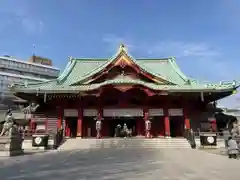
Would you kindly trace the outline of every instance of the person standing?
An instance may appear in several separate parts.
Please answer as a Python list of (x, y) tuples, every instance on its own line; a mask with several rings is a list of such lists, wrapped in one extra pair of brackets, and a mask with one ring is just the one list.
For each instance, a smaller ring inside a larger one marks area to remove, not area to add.
[(123, 128), (124, 133), (124, 137), (127, 137), (128, 132), (128, 128), (125, 122)]
[(120, 137), (121, 133), (121, 125), (119, 123), (116, 127), (115, 134), (116, 137)]
[(238, 144), (237, 144), (236, 140), (235, 140), (231, 137), (229, 137), (228, 140), (228, 154), (229, 158), (237, 159), (237, 156), (239, 152)]

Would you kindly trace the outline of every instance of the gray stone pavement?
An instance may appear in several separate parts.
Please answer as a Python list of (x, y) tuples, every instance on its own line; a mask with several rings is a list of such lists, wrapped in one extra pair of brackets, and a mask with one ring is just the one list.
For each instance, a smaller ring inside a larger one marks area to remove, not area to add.
[(80, 151), (52, 152), (11, 158), (6, 160), (0, 160), (0, 180), (7, 180), (19, 179), (30, 180), (92, 180), (102, 180), (106, 179), (113, 180), (128, 180), (132, 179), (153, 180), (202, 180), (208, 180), (206, 179), (217, 180), (238, 180), (240, 176), (239, 168), (240, 164), (240, 160), (229, 160), (227, 157), (197, 150), (187, 149), (100, 149), (98, 150)]

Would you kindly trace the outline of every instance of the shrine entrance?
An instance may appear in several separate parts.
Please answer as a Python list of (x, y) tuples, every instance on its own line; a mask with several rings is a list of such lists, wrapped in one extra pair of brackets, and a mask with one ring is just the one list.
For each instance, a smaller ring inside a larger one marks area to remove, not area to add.
[[(128, 131), (132, 137), (137, 135), (137, 125), (138, 120), (143, 118), (143, 109), (137, 108), (125, 108), (119, 109), (121, 108), (118, 109), (104, 109), (103, 112), (104, 119), (103, 122), (103, 129), (107, 128), (106, 129), (105, 133), (106, 132), (105, 136), (112, 137), (118, 137), (122, 135), (125, 123), (127, 126)], [(121, 135), (118, 134), (120, 133)]]
[(66, 121), (65, 134), (68, 138), (69, 137), (73, 138), (77, 137), (77, 117), (66, 117), (65, 123)]
[[(132, 117), (108, 117), (110, 118), (105, 118), (103, 123), (104, 123), (105, 127), (106, 125), (108, 129), (108, 136), (111, 137), (117, 137), (121, 135), (117, 133), (122, 133), (123, 131), (124, 124), (128, 125), (127, 126), (127, 129), (130, 131), (132, 136), (136, 136), (136, 118)], [(119, 129), (122, 132), (118, 132)]]
[(68, 137), (74, 138), (77, 137), (77, 125), (78, 115), (78, 111), (75, 109), (64, 109), (64, 113), (65, 125), (64, 130), (65, 128), (65, 136)]
[(184, 133), (184, 117), (182, 116), (174, 116), (170, 117), (170, 131), (171, 137), (183, 137)]

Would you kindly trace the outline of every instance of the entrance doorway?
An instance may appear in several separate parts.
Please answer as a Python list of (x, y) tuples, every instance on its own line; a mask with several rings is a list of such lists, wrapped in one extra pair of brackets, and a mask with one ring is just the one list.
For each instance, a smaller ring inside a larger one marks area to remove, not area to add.
[(165, 130), (164, 117), (162, 116), (154, 116), (153, 118), (152, 116), (151, 123), (152, 121), (151, 128), (151, 135), (154, 137), (164, 136), (165, 132)]
[(136, 120), (137, 122), (136, 118), (132, 117), (112, 117), (110, 118), (104, 118), (104, 125), (108, 127), (108, 133), (110, 137), (116, 137), (117, 133), (117, 126), (120, 125), (120, 129), (123, 130), (124, 124), (126, 124), (129, 131), (130, 129), (132, 136), (136, 136), (137, 132), (136, 134)]
[(170, 117), (170, 131), (171, 137), (182, 137), (184, 134), (184, 117), (180, 116), (174, 116)]
[(82, 136), (86, 138), (96, 137), (96, 123), (95, 119), (94, 121), (95, 117), (85, 117), (83, 118), (82, 127)]
[(66, 136), (73, 138), (77, 137), (77, 117), (64, 117), (67, 119), (65, 120), (66, 122), (65, 132)]

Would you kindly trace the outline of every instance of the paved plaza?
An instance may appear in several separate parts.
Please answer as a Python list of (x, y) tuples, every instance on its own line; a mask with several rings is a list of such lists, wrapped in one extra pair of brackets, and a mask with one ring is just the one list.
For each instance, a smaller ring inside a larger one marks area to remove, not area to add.
[(105, 179), (120, 180), (134, 179), (151, 180), (191, 180), (205, 180), (209, 179), (214, 180), (224, 180), (228, 179), (235, 180), (239, 179), (240, 175), (239, 167), (240, 165), (240, 160), (230, 160), (225, 156), (208, 153), (203, 151), (188, 149), (98, 149), (100, 150), (53, 152), (9, 158), (0, 160), (0, 174), (1, 180), (19, 179), (30, 180), (75, 180), (101, 180)]

